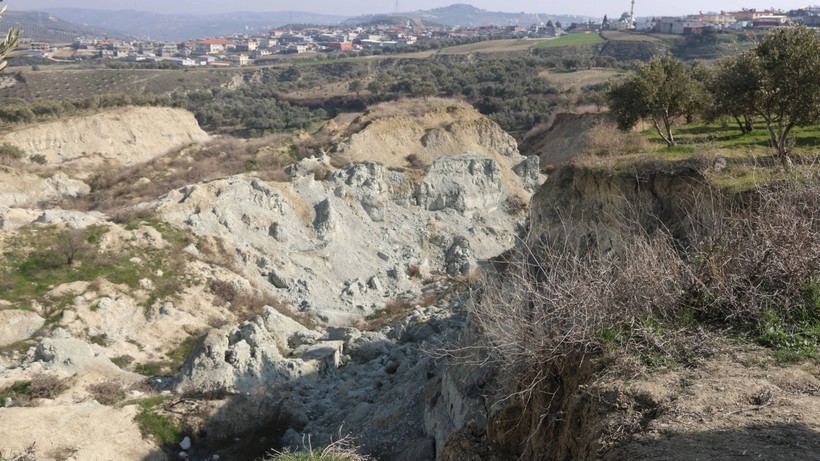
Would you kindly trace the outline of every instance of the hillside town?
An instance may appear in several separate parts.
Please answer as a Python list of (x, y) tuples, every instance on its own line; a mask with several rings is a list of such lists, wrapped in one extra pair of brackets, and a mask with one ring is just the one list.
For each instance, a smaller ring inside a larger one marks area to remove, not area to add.
[[(702, 12), (680, 17), (637, 17), (631, 12), (626, 12), (616, 19), (605, 16), (601, 19), (569, 24), (549, 21), (533, 24), (529, 27), (488, 25), (475, 27), (456, 27), (426, 24), (419, 20), (401, 17), (389, 24), (378, 24), (367, 26), (290, 27), (270, 30), (261, 33), (202, 38), (180, 42), (131, 41), (92, 37), (78, 37), (70, 47), (72, 59), (114, 59), (129, 62), (165, 62), (172, 65), (221, 67), (244, 66), (280, 58), (284, 55), (298, 55), (308, 53), (330, 53), (344, 56), (376, 54), (406, 50), (411, 46), (413, 51), (440, 47), (444, 41), (454, 42), (473, 40), (507, 38), (541, 39), (576, 33), (596, 33), (608, 30), (684, 35), (694, 35), (721, 32), (762, 30), (793, 25), (820, 27), (820, 5), (791, 11), (746, 9), (730, 12)], [(28, 57), (46, 59), (56, 55), (59, 50), (52, 43), (28, 42)]]

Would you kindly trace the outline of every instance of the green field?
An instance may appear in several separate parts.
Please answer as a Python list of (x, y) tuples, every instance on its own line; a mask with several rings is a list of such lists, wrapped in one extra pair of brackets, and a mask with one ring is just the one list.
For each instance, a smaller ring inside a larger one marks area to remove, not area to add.
[(558, 38), (537, 43), (534, 47), (539, 48), (556, 47), (586, 45), (601, 44), (606, 41), (598, 34), (590, 33), (579, 33), (577, 34), (570, 34)]

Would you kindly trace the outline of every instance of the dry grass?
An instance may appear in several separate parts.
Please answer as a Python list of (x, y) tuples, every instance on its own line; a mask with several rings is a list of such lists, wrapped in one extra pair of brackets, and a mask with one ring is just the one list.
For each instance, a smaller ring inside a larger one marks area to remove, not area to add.
[(102, 210), (109, 213), (136, 204), (151, 201), (168, 192), (183, 186), (243, 173), (253, 172), (263, 180), (284, 181), (288, 179), (284, 167), (296, 160), (299, 152), (313, 152), (310, 148), (293, 140), (290, 135), (274, 135), (268, 137), (249, 140), (243, 140), (227, 136), (218, 138), (207, 145), (191, 146), (179, 152), (158, 158), (146, 163), (119, 170), (101, 172), (90, 180), (91, 193), (79, 199), (66, 201), (61, 205), (66, 208)]
[(618, 69), (604, 68), (594, 68), (592, 69), (581, 69), (569, 72), (568, 71), (546, 70), (539, 72), (540, 76), (548, 79), (551, 84), (561, 91), (565, 91), (573, 88), (579, 92), (586, 86), (605, 83), (611, 80), (624, 71)]
[(643, 151), (647, 146), (647, 142), (644, 136), (640, 133), (632, 131), (628, 132), (624, 132), (618, 129), (616, 125), (609, 121), (599, 120), (583, 135), (586, 148), (588, 154), (596, 156), (621, 156)]
[(361, 329), (368, 331), (378, 331), (386, 327), (394, 327), (410, 312), (417, 306), (422, 307), (428, 307), (432, 305), (437, 301), (438, 297), (435, 293), (427, 293), (420, 298), (414, 301), (406, 299), (395, 299), (390, 301), (385, 304), (384, 308), (367, 317), (365, 323), (360, 325)]

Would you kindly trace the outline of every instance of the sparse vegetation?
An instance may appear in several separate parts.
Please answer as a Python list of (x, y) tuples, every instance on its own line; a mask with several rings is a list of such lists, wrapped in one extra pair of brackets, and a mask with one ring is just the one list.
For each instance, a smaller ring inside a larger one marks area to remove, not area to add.
[[(0, 268), (2, 293), (0, 298), (28, 308), (34, 300), (46, 308), (50, 315), (57, 315), (73, 300), (72, 296), (55, 298), (46, 297), (47, 292), (57, 285), (77, 281), (92, 281), (102, 276), (113, 283), (122, 284), (134, 289), (139, 288), (141, 279), (153, 280), (154, 287), (143, 304), (150, 307), (155, 301), (172, 297), (185, 284), (182, 270), (187, 257), (166, 258), (168, 249), (144, 247), (131, 247), (122, 250), (100, 251), (95, 242), (109, 229), (105, 226), (90, 226), (82, 230), (71, 230), (53, 226), (24, 228), (13, 238), (0, 257)], [(190, 243), (190, 236), (164, 223), (138, 220), (125, 226), (135, 230), (144, 225), (158, 230), (177, 255), (186, 255), (181, 250)], [(141, 264), (134, 263), (134, 257), (140, 258)], [(158, 270), (162, 271), (163, 277), (155, 276)]]
[(305, 446), (303, 450), (297, 451), (283, 450), (285, 451), (275, 451), (271, 456), (266, 457), (264, 461), (372, 461), (374, 458), (360, 453), (360, 449), (353, 443), (351, 437), (343, 437), (322, 448), (313, 448), (309, 439), (305, 442)]
[(54, 399), (67, 390), (69, 386), (69, 379), (61, 379), (53, 375), (47, 374), (36, 374), (30, 380), (17, 382), (0, 391), (0, 407), (7, 406), (10, 401), (12, 405), (19, 406), (33, 406), (37, 405), (37, 399)]
[(90, 385), (88, 390), (96, 401), (104, 405), (114, 405), (124, 400), (126, 396), (125, 392), (121, 383), (114, 381), (106, 381)]
[[(733, 340), (767, 346), (781, 363), (816, 359), (820, 344), (820, 311), (817, 282), (820, 278), (820, 222), (815, 211), (820, 208), (820, 184), (815, 176), (761, 186), (743, 195), (722, 192), (701, 184), (686, 203), (694, 239), (672, 235), (661, 225), (646, 223), (647, 215), (634, 208), (635, 216), (619, 216), (619, 226), (608, 225), (608, 237), (598, 242), (594, 236), (577, 245), (558, 235), (548, 241), (531, 237), (531, 243), (495, 262), (495, 270), (482, 278), (476, 296), (466, 309), (482, 338), (481, 348), (455, 350), (458, 360), (490, 360), (502, 376), (509, 377), (516, 392), (510, 398), (541, 422), (561, 405), (553, 399), (569, 369), (626, 376), (696, 366), (721, 341)], [(534, 431), (551, 431), (539, 423), (531, 425)]]
[(170, 416), (162, 411), (165, 401), (162, 397), (154, 397), (137, 402), (137, 404), (142, 410), (136, 415), (135, 419), (143, 435), (152, 437), (162, 446), (167, 447), (174, 446), (183, 438), (183, 431), (180, 425)]

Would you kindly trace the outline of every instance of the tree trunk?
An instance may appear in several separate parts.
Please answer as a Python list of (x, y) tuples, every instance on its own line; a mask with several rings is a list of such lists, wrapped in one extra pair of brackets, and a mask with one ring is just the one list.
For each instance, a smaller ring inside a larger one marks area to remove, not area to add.
[(659, 122), (655, 119), (652, 119), (654, 127), (661, 138), (667, 145), (669, 147), (673, 146), (674, 144), (674, 140), (670, 140), (664, 132), (664, 131), (661, 127)]
[(776, 150), (777, 155), (780, 160), (783, 167), (788, 173), (793, 169), (793, 163), (788, 154), (787, 137), (793, 125), (791, 123), (784, 128), (778, 121), (778, 125), (776, 128), (771, 119), (766, 118), (766, 124), (767, 128), (773, 148)]
[(745, 126), (738, 116), (734, 114), (732, 114), (733, 118), (735, 119), (742, 134), (745, 134), (746, 132)]
[(753, 123), (752, 118), (746, 115), (744, 115), (745, 125), (745, 129), (747, 133), (749, 133), (753, 131)]

